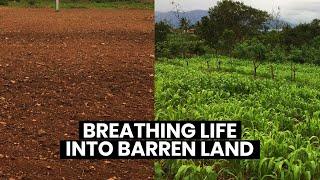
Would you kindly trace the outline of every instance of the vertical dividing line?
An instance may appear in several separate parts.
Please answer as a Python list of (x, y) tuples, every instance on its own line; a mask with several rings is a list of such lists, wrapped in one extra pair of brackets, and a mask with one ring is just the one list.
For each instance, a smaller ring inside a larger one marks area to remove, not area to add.
[(56, 11), (59, 11), (59, 1), (61, 0), (56, 0), (55, 3), (56, 1), (55, 7)]

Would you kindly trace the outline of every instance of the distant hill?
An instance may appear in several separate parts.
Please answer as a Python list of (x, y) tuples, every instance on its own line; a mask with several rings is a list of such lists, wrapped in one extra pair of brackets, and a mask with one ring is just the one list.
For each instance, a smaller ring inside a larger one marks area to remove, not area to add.
[[(179, 25), (179, 20), (178, 20), (176, 12), (172, 11), (168, 11), (170, 12), (156, 12), (155, 15), (156, 22), (162, 21), (166, 21), (167, 22), (174, 27), (178, 27)], [(182, 13), (179, 14), (180, 17), (184, 17), (188, 19), (191, 23), (192, 25), (199, 21), (203, 17), (208, 15), (208, 11), (204, 10), (193, 10), (195, 11), (190, 11)], [(280, 24), (284, 26), (284, 25), (288, 24), (288, 25), (293, 27), (297, 25), (290, 22), (284, 20), (280, 20)], [(270, 29), (274, 29), (276, 25), (276, 22), (274, 21), (270, 21), (267, 23), (270, 28)]]

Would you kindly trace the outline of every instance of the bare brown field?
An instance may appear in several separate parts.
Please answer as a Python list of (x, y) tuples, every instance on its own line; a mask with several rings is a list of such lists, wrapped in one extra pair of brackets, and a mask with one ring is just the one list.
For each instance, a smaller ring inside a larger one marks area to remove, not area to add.
[(153, 78), (154, 44), (153, 10), (118, 10), (96, 9), (77, 9), (63, 10), (57, 13), (50, 9), (34, 9), (0, 8), (0, 154), (0, 178), (31, 179), (142, 179), (153, 178), (153, 165), (151, 161), (143, 160), (59, 160), (59, 140), (78, 139), (78, 121), (85, 120), (150, 120), (154, 118)]

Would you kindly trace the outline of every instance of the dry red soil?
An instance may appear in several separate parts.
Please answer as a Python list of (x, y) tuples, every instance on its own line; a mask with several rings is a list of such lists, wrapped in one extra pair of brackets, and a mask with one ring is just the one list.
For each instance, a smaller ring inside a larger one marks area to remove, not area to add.
[(101, 9), (97, 10), (81, 9), (63, 10), (57, 13), (50, 9), (36, 9), (0, 8), (0, 175), (0, 179), (133, 179), (144, 179), (153, 178), (153, 166), (151, 161), (143, 160), (60, 160), (59, 153), (59, 140), (78, 139), (78, 121), (85, 120), (153, 120), (153, 77), (154, 45), (153, 10), (113, 10)]

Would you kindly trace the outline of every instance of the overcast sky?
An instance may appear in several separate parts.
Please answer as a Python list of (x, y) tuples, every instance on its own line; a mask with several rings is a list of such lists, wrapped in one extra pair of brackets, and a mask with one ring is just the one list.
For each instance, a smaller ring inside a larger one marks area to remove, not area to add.
[[(294, 23), (301, 22), (309, 22), (313, 19), (317, 18), (320, 19), (320, 0), (240, 0), (248, 5), (250, 5), (256, 8), (264, 10), (271, 12), (279, 7), (280, 7), (281, 11), (281, 17), (284, 19)], [(206, 10), (215, 5), (218, 0), (174, 0), (174, 1), (179, 3), (181, 8), (183, 11), (198, 10)], [(156, 11), (159, 11), (163, 12), (170, 11), (174, 10), (174, 6), (171, 4), (173, 0), (155, 0), (156, 2)]]

